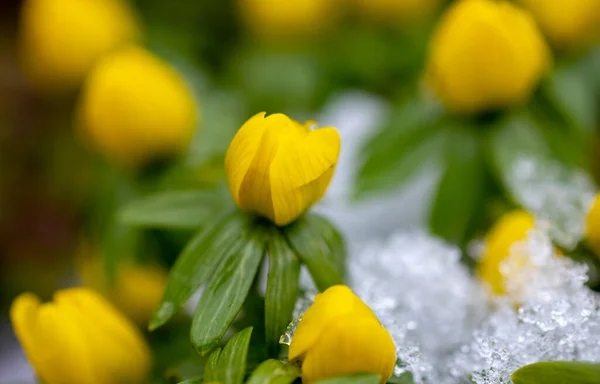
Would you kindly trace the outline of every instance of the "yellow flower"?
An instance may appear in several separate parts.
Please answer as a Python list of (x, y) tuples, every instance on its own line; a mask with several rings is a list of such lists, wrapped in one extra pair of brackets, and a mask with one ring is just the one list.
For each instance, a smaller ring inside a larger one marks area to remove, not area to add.
[(42, 304), (35, 295), (25, 293), (16, 298), (10, 309), (10, 315), (14, 330), (29, 360), (43, 383), (50, 384), (123, 384), (144, 383), (150, 368), (150, 352), (142, 336), (135, 326), (99, 295), (86, 288), (73, 288), (55, 292), (53, 302)]
[(391, 377), (396, 361), (395, 345), (389, 333), (380, 323), (372, 311), (347, 286), (337, 285), (316, 296), (314, 303), (304, 314), (294, 334), (289, 350), (289, 359), (302, 361), (302, 383), (309, 384), (324, 379), (361, 373), (370, 373), (379, 374), (381, 378), (380, 382), (384, 383)]
[(490, 230), (485, 239), (485, 250), (484, 255), (478, 267), (478, 273), (481, 279), (490, 285), (494, 294), (505, 294), (504, 281), (500, 268), (501, 263), (509, 256), (512, 245), (526, 238), (529, 232), (535, 225), (535, 218), (529, 213), (522, 210), (516, 210), (507, 213), (498, 220)]
[(600, 194), (598, 194), (595, 199), (587, 215), (586, 222), (587, 228), (586, 235), (588, 243), (590, 247), (599, 258), (600, 256)]
[[(88, 254), (81, 257), (79, 268), (79, 273), (85, 285), (101, 293), (139, 326), (145, 327), (150, 319), (154, 310), (158, 305), (163, 295), (167, 280), (167, 271), (157, 265), (147, 265), (137, 264), (131, 261), (122, 262), (117, 267), (116, 275), (112, 285), (106, 280), (101, 259)], [(85, 251), (89, 252), (86, 247)]]
[(140, 47), (130, 46), (106, 57), (92, 70), (85, 84), (80, 105), (80, 123), (84, 134), (95, 147), (113, 161), (129, 166), (138, 166), (158, 157), (171, 155), (184, 149), (188, 144), (196, 127), (197, 119), (197, 108), (190, 90), (179, 74), (164, 61)]
[(431, 16), (441, 5), (441, 0), (351, 0), (356, 7), (360, 17), (372, 20), (376, 22), (399, 24), (411, 24), (417, 21), (421, 21)]
[(260, 215), (269, 219), (277, 225), (286, 225), (294, 220), (323, 196), (334, 173), (340, 150), (340, 135), (334, 128), (309, 129), (313, 122), (308, 122), (303, 125), (290, 119), (282, 114), (274, 114), (266, 117), (264, 112), (256, 115), (247, 121), (236, 134), (230, 145), (226, 155), (225, 164), (230, 192), (235, 202), (243, 211)]
[(139, 33), (137, 22), (127, 3), (121, 0), (25, 0), (22, 8), (19, 37), (19, 49), (24, 72), (35, 86), (45, 89), (63, 89), (77, 86), (100, 57), (124, 43), (137, 39)]
[(334, 0), (296, 0), (292, 1), (270, 0), (238, 0), (240, 15), (245, 25), (249, 28), (251, 32), (260, 37), (270, 39), (293, 38), (297, 37), (301, 38), (318, 36), (331, 26), (337, 15), (337, 8)]
[(563, 49), (570, 49), (584, 46), (600, 34), (600, 0), (520, 0), (521, 3), (531, 11), (542, 29), (556, 47)]
[(426, 76), (428, 84), (449, 110), (462, 113), (473, 113), (516, 105), (526, 102), (539, 81), (548, 69), (550, 58), (549, 50), (533, 18), (526, 12), (508, 2), (491, 0), (463, 0), (454, 3), (442, 19), (431, 41)]

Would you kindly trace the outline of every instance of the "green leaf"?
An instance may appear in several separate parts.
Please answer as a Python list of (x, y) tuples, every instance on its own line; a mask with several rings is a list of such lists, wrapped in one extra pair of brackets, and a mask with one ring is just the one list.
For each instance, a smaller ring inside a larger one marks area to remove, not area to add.
[(562, 114), (569, 124), (589, 138), (594, 133), (596, 121), (596, 101), (594, 95), (594, 86), (580, 66), (577, 65), (569, 67), (563, 67), (556, 69), (546, 83), (543, 83), (543, 91), (557, 111)]
[(221, 384), (242, 384), (245, 373), (249, 343), (252, 332), (252, 327), (249, 327), (238, 333), (230, 339), (221, 353), (217, 365), (215, 379), (217, 381)]
[(270, 355), (276, 355), (279, 337), (285, 332), (287, 325), (291, 322), (293, 311), (298, 294), (298, 289), (300, 269), (300, 261), (285, 239), (278, 230), (274, 230), (270, 238), (267, 246), (269, 261), (269, 267), (265, 300), (265, 322), (267, 347)]
[(241, 234), (243, 230), (243, 215), (239, 213), (227, 215), (224, 219), (217, 220), (214, 224), (203, 229), (191, 240), (179, 256), (169, 275), (167, 285), (160, 304), (154, 313), (148, 329), (153, 330), (165, 324), (214, 271), (224, 256), (240, 246)]
[(246, 384), (289, 384), (299, 377), (301, 373), (299, 368), (294, 364), (284, 363), (278, 360), (271, 359), (263, 362), (252, 374)]
[(332, 224), (318, 215), (309, 213), (283, 229), (284, 235), (300, 260), (306, 265), (318, 289), (322, 291), (333, 285), (343, 284), (345, 274), (344, 263), (346, 251), (342, 238)]
[(555, 362), (539, 362), (520, 368), (511, 375), (514, 384), (595, 384), (600, 383), (600, 364), (587, 363), (583, 362), (563, 362), (557, 361)]
[(209, 382), (217, 380), (218, 377), (217, 373), (218, 369), (218, 363), (221, 352), (221, 348), (217, 348), (209, 357), (205, 367), (204, 374), (204, 382)]
[(429, 218), (429, 225), (432, 233), (458, 244), (465, 240), (467, 229), (472, 220), (483, 193), (483, 180), (484, 170), (478, 141), (475, 133), (464, 130), (450, 132), (446, 146), (446, 160), (447, 166), (440, 181)]
[(206, 382), (205, 380), (199, 379), (190, 379), (192, 380), (187, 380), (179, 382), (178, 384), (201, 384)]
[(444, 141), (438, 130), (441, 123), (443, 114), (441, 109), (436, 105), (424, 100), (413, 100), (397, 112), (388, 125), (368, 141), (362, 151), (363, 163), (357, 174), (357, 197), (363, 197), (374, 192), (384, 191), (401, 185), (428, 163), (437, 161), (443, 149)]
[(197, 309), (192, 322), (191, 337), (194, 348), (202, 355), (213, 349), (221, 339), (239, 311), (249, 291), (265, 251), (264, 240), (264, 235), (253, 226), (246, 221), (243, 232), (237, 234), (238, 238), (234, 240), (230, 238), (230, 242), (234, 241), (241, 244), (241, 248), (236, 246), (228, 252), (224, 252), (219, 255), (221, 262), (217, 269), (213, 272), (199, 301)]
[(494, 173), (502, 184), (503, 183), (510, 195), (514, 198), (510, 179), (517, 163), (524, 156), (539, 158), (547, 158), (551, 157), (551, 152), (543, 136), (535, 127), (529, 116), (522, 114), (518, 114), (509, 117), (502, 121), (497, 126), (490, 130), (487, 139), (487, 148), (488, 160)]
[(220, 192), (193, 191), (168, 191), (145, 197), (130, 204), (121, 210), (119, 218), (123, 223), (134, 226), (158, 228), (193, 229), (210, 221), (213, 216), (229, 205), (227, 201)]
[(360, 374), (362, 375), (357, 375), (342, 377), (331, 379), (319, 381), (318, 380), (317, 384), (379, 384), (380, 380), (380, 375), (374, 374)]

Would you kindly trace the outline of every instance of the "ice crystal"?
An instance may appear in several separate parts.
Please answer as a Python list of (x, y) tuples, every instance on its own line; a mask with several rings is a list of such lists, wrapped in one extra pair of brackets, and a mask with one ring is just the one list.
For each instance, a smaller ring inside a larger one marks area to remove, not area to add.
[(396, 375), (410, 370), (416, 383), (429, 382), (433, 383), (440, 379), (436, 365), (445, 360), (463, 343), (470, 339), (472, 329), (482, 317), (486, 304), (482, 290), (460, 262), (460, 250), (441, 241), (419, 232), (395, 235), (383, 244), (371, 244), (353, 254), (350, 258), (350, 282), (353, 289), (375, 312), (394, 338), (399, 360)]
[(555, 161), (547, 161), (543, 162), (538, 159), (530, 157), (523, 157), (516, 160), (507, 181), (518, 202), (535, 215), (552, 223), (549, 232), (553, 239), (566, 248), (571, 249), (581, 240), (585, 231), (585, 218), (597, 189), (588, 174), (575, 169), (570, 169)]
[(505, 276), (508, 295), (495, 299), (495, 309), (481, 326), (473, 332), (473, 340), (457, 353), (451, 365), (452, 378), (445, 379), (444, 383), (456, 383), (470, 376), (476, 384), (510, 383), (510, 375), (519, 367), (539, 361), (556, 360), (600, 362), (600, 312), (598, 295), (585, 287), (586, 267), (558, 254), (545, 231), (533, 229), (527, 239), (513, 247), (510, 257), (504, 263), (502, 272)]
[[(384, 243), (375, 243), (360, 247), (354, 246), (349, 259), (350, 286), (375, 312), (382, 323), (392, 333), (397, 349), (398, 362), (395, 375), (410, 371), (416, 383), (441, 384), (490, 384), (511, 383), (510, 375), (521, 366), (540, 361), (556, 360), (600, 362), (600, 301), (598, 295), (585, 286), (587, 268), (558, 253), (544, 229), (532, 229), (525, 241), (513, 245), (510, 255), (500, 267), (505, 279), (506, 295), (499, 297), (488, 296), (487, 291), (472, 277), (461, 263), (459, 250), (439, 240), (422, 233), (397, 234)], [(312, 302), (312, 295), (300, 299), (295, 314), (301, 314)]]

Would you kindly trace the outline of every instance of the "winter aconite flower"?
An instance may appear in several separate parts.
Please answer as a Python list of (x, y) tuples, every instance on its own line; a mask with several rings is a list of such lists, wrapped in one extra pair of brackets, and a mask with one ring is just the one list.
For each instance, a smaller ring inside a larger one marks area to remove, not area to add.
[(600, 257), (600, 194), (598, 194), (595, 199), (587, 215), (586, 224), (586, 235), (588, 244), (597, 256)]
[(570, 49), (584, 46), (600, 34), (600, 1), (594, 0), (520, 0), (521, 3), (532, 12), (542, 29), (556, 47), (563, 49)]
[(236, 134), (230, 145), (226, 155), (225, 164), (230, 192), (237, 205), (244, 211), (265, 217), (278, 225), (286, 225), (294, 220), (323, 196), (332, 178), (340, 151), (340, 135), (334, 128), (310, 129), (311, 122), (301, 124), (280, 113), (267, 116), (264, 112), (256, 115), (247, 121)]
[(99, 295), (85, 288), (74, 288), (56, 292), (53, 302), (42, 304), (36, 296), (26, 293), (16, 298), (10, 310), (10, 314), (14, 330), (30, 362), (42, 382), (48, 384), (124, 384), (145, 383), (150, 369), (150, 352), (142, 336), (134, 325)]
[(478, 273), (481, 279), (489, 284), (494, 294), (501, 294), (505, 293), (504, 284), (504, 279), (500, 269), (503, 261), (510, 255), (511, 247), (516, 243), (526, 238), (528, 233), (535, 225), (535, 218), (529, 213), (522, 210), (516, 210), (507, 213), (498, 220), (490, 230), (485, 239), (485, 251), (482, 260), (478, 267)]
[(396, 361), (395, 345), (389, 333), (381, 324), (369, 307), (360, 300), (348, 287), (339, 285), (332, 287), (317, 295), (313, 304), (304, 314), (294, 334), (289, 350), (289, 359), (302, 361), (302, 379), (305, 384), (315, 383), (320, 380), (362, 373), (380, 374), (380, 382), (384, 383), (391, 377)]
[(197, 119), (197, 108), (190, 90), (180, 75), (164, 61), (140, 47), (131, 46), (105, 57), (93, 70), (85, 82), (80, 108), (80, 124), (86, 138), (102, 153), (113, 161), (130, 166), (140, 165), (158, 157), (168, 156), (181, 151), (187, 146), (196, 127)]
[(492, 0), (464, 0), (453, 3), (441, 21), (431, 42), (426, 77), (428, 84), (449, 110), (462, 113), (474, 113), (492, 109), (499, 109), (523, 103), (527, 101), (535, 87), (548, 68), (550, 59), (548, 49), (542, 35), (531, 16), (526, 12), (509, 2)]
[(335, 0), (298, 0), (292, 1), (270, 0), (238, 0), (240, 11), (240, 15), (244, 23), (253, 34), (261, 38), (277, 40), (281, 39), (313, 37), (318, 35), (329, 27), (336, 14)]
[(78, 85), (100, 57), (123, 44), (136, 39), (139, 33), (136, 20), (126, 1), (120, 0), (24, 0), (22, 9), (19, 36), (19, 47), (23, 70), (31, 82), (39, 88), (50, 89), (72, 88)]

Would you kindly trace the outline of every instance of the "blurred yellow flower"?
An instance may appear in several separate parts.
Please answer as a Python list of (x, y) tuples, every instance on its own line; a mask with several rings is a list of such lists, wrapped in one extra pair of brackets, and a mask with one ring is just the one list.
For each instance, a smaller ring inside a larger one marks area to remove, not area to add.
[(196, 127), (198, 111), (190, 90), (180, 75), (164, 61), (140, 47), (130, 46), (106, 57), (92, 70), (84, 85), (80, 107), (80, 124), (86, 138), (101, 152), (113, 161), (128, 166), (138, 166), (158, 157), (168, 156), (181, 151), (188, 145)]
[(318, 36), (330, 27), (337, 17), (337, 0), (296, 0), (292, 1), (270, 0), (238, 0), (240, 17), (249, 30), (260, 38), (273, 39), (304, 38)]
[(10, 315), (14, 330), (30, 362), (36, 371), (41, 381), (46, 384), (124, 384), (145, 383), (150, 369), (150, 352), (142, 336), (134, 325), (99, 295), (86, 288), (73, 288), (55, 292), (53, 302), (42, 304), (35, 295), (25, 293), (16, 298), (10, 309)]
[(161, 299), (165, 289), (168, 275), (166, 270), (157, 265), (147, 265), (137, 264), (131, 261), (123, 262), (118, 265), (116, 275), (112, 285), (107, 281), (100, 258), (83, 255), (79, 267), (79, 273), (85, 285), (100, 292), (118, 308), (137, 324), (142, 327), (146, 327), (154, 311)]
[(600, 193), (595, 198), (593, 203), (587, 215), (586, 222), (587, 227), (586, 230), (586, 235), (587, 241), (590, 247), (599, 258), (600, 256)]
[(313, 304), (304, 314), (293, 336), (288, 355), (289, 360), (300, 360), (302, 364), (302, 382), (308, 384), (330, 378), (361, 373), (370, 373), (379, 374), (381, 378), (380, 383), (384, 383), (391, 377), (396, 361), (395, 345), (389, 333), (380, 323), (369, 307), (365, 304), (347, 286), (339, 285), (331, 287), (324, 292), (317, 295)]
[(226, 154), (225, 165), (230, 191), (235, 202), (243, 211), (260, 215), (269, 219), (277, 225), (286, 225), (294, 220), (323, 196), (333, 176), (340, 150), (340, 137), (337, 131), (330, 127), (311, 130), (312, 121), (301, 125), (282, 114), (275, 114), (265, 117), (266, 113), (262, 112), (249, 119), (239, 130), (232, 141)]
[(400, 26), (413, 24), (416, 22), (424, 20), (433, 15), (434, 12), (440, 8), (441, 4), (441, 0), (350, 0), (356, 8), (360, 18), (366, 19), (387, 24), (396, 25)]
[(22, 8), (19, 37), (19, 46), (22, 65), (26, 75), (34, 85), (44, 90), (72, 88), (80, 84), (86, 74), (100, 57), (119, 46), (138, 38), (139, 29), (132, 10), (124, 0), (25, 0)]
[(596, 38), (600, 37), (600, 1), (596, 0), (520, 0), (521, 3), (531, 11), (542, 29), (552, 42), (557, 48), (571, 50), (569, 49), (578, 48), (586, 45)]
[(505, 293), (503, 276), (500, 270), (500, 265), (510, 254), (511, 247), (516, 243), (526, 238), (529, 232), (535, 225), (535, 218), (529, 213), (522, 210), (516, 210), (507, 213), (498, 220), (490, 230), (485, 239), (485, 251), (482, 259), (478, 267), (478, 274), (483, 281), (490, 285), (493, 293), (499, 295)]
[(450, 111), (465, 113), (473, 113), (516, 105), (526, 102), (539, 81), (547, 70), (550, 62), (549, 50), (534, 20), (527, 12), (508, 2), (492, 0), (462, 0), (452, 4), (439, 24), (431, 42), (426, 75), (427, 83)]

